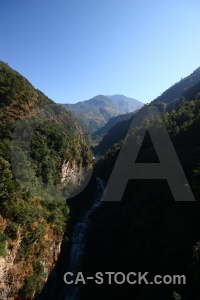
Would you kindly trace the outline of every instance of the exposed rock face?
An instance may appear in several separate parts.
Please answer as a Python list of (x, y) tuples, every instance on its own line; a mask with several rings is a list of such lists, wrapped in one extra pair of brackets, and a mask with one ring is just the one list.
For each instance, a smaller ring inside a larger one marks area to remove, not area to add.
[[(32, 267), (33, 263), (36, 258), (34, 256), (30, 256), (28, 262), (26, 260), (16, 261), (17, 254), (20, 249), (21, 242), (23, 238), (19, 231), (18, 238), (9, 245), (10, 250), (7, 244), (7, 254), (6, 258), (0, 257), (0, 300), (12, 300), (17, 299), (24, 300), (24, 295), (20, 293), (21, 288), (22, 288), (27, 277), (32, 271)], [(41, 287), (47, 279), (49, 274), (57, 261), (60, 250), (63, 235), (56, 239), (51, 228), (49, 228), (47, 233), (45, 236), (46, 248), (41, 249), (40, 260), (44, 267), (45, 274), (45, 278), (43, 278), (43, 282), (41, 282)], [(39, 246), (36, 242), (35, 247)], [(27, 299), (31, 299), (28, 296)]]
[[(12, 245), (12, 249), (7, 249), (7, 254), (6, 258), (0, 257), (0, 299), (4, 300), (5, 299), (15, 299), (13, 298), (9, 298), (9, 296), (12, 292), (12, 289), (18, 289), (18, 281), (20, 277), (17, 276), (19, 276), (20, 266), (15, 265), (14, 262), (15, 259), (19, 248), (21, 243), (21, 237), (19, 233), (19, 236), (17, 240)], [(13, 276), (15, 273), (16, 280), (17, 281), (13, 282)]]
[[(20, 290), (23, 289), (27, 276), (32, 275), (34, 260), (37, 258), (33, 255), (22, 259), (17, 259), (24, 236), (20, 227), (18, 227), (17, 237), (13, 240), (6, 242), (6, 248), (7, 256), (4, 258), (0, 256), (0, 300), (15, 300), (13, 299), (24, 300), (24, 294), (21, 294)], [(40, 243), (36, 241), (34, 243), (34, 247), (40, 249), (39, 252), (40, 253), (39, 258), (44, 268), (45, 278), (41, 278), (41, 286), (43, 286), (48, 277), (52, 270), (57, 260), (60, 253), (60, 249), (63, 237), (63, 231), (59, 235), (55, 234), (53, 228), (49, 225), (46, 230), (46, 233), (44, 237), (44, 242), (45, 246), (41, 247)], [(68, 183), (72, 183), (77, 186), (81, 180), (82, 176), (82, 169), (81, 165), (77, 165), (75, 160), (70, 161), (64, 160), (61, 169), (61, 183), (66, 186)], [(1, 225), (5, 227), (7, 226), (6, 221), (1, 217)], [(29, 296), (27, 299), (31, 299), (35, 296), (33, 292), (32, 297)]]
[[(0, 300), (13, 300), (15, 299), (20, 300), (24, 300), (24, 294), (20, 292), (24, 287), (27, 278), (33, 273), (33, 269), (34, 261), (37, 259), (34, 254), (24, 258), (18, 260), (18, 256), (20, 251), (20, 247), (22, 247), (22, 241), (26, 234), (22, 231), (20, 226), (19, 226), (16, 238), (7, 242), (6, 243), (6, 250), (7, 254), (5, 258), (0, 257)], [(44, 242), (42, 246), (41, 246), (40, 242), (36, 240), (33, 247), (39, 249), (39, 257), (40, 261), (44, 268), (45, 277), (41, 278), (41, 287), (43, 286), (55, 264), (57, 260), (60, 253), (60, 249), (63, 237), (63, 231), (59, 234), (55, 234), (54, 230), (50, 224), (48, 224), (44, 238)], [(61, 183), (66, 186), (68, 183), (72, 183), (77, 186), (81, 180), (82, 174), (82, 169), (81, 165), (77, 165), (75, 160), (70, 161), (64, 160), (61, 169)], [(1, 218), (1, 224), (5, 229), (7, 225), (5, 219)], [(33, 293), (31, 298), (30, 296), (26, 299), (33, 299), (35, 293)], [(34, 225), (36, 230), (38, 225)]]
[(67, 161), (65, 160), (62, 165), (61, 176), (61, 182), (65, 184), (69, 182), (71, 182), (76, 183), (79, 179), (81, 176), (81, 171), (80, 166), (77, 166), (76, 161), (71, 161), (73, 162)]

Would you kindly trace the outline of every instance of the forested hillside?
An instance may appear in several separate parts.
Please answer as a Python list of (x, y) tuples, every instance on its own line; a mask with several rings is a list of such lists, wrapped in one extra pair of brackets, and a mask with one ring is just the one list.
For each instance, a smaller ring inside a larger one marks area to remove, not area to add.
[(131, 118), (136, 111), (134, 112), (128, 113), (119, 115), (115, 117), (109, 119), (107, 123), (102, 127), (98, 129), (91, 135), (93, 143), (96, 144), (98, 144), (102, 139), (114, 125), (121, 121), (126, 120)]
[(154, 100), (151, 102), (156, 103), (162, 102), (163, 103), (168, 103), (173, 102), (183, 96), (184, 92), (195, 84), (200, 81), (200, 67), (193, 72), (193, 73), (186, 77), (182, 79), (178, 82), (165, 91), (158, 97)]
[(41, 92), (33, 87), (28, 81), (17, 72), (10, 68), (7, 64), (0, 62), (0, 167), (1, 173), (0, 188), (0, 291), (3, 299), (32, 299), (36, 291), (39, 292), (56, 261), (60, 251), (60, 247), (68, 218), (69, 209), (66, 203), (66, 198), (82, 179), (83, 173), (83, 168), (91, 168), (90, 138), (72, 114), (53, 102)]
[(112, 127), (111, 128), (99, 143), (99, 144), (95, 146), (93, 150), (95, 155), (100, 155), (105, 154), (108, 150), (112, 149), (113, 146), (118, 143), (125, 138), (133, 116), (131, 118), (123, 120), (118, 122)]
[[(161, 114), (163, 122), (167, 129), (193, 192), (196, 202), (175, 202), (166, 180), (129, 180), (121, 202), (105, 202), (93, 215), (87, 238), (85, 265), (84, 269), (87, 276), (91, 276), (97, 272), (111, 271), (116, 272), (149, 272), (150, 280), (157, 274), (165, 275), (184, 274), (187, 279), (187, 285), (156, 285), (104, 284), (99, 286), (91, 283), (82, 287), (83, 299), (110, 299), (165, 300), (173, 299), (196, 300), (200, 299), (199, 285), (200, 281), (200, 252), (199, 248), (200, 234), (200, 191), (199, 187), (200, 179), (200, 141), (199, 137), (200, 121), (200, 91), (195, 84), (190, 90), (186, 91), (184, 95), (190, 95), (189, 99), (181, 98), (175, 109)], [(159, 129), (159, 123), (156, 119), (151, 123), (145, 124), (141, 127), (136, 127), (130, 138), (141, 146), (136, 162), (153, 163), (159, 163), (156, 151), (157, 145), (153, 144), (148, 133), (142, 141), (143, 128), (152, 126)], [(105, 154), (99, 157), (95, 165), (95, 173), (107, 182), (117, 158), (123, 142), (123, 137), (121, 136), (117, 139), (104, 148)], [(120, 125), (124, 126), (125, 122), (117, 123), (115, 132), (120, 132)]]
[[(168, 89), (159, 97), (151, 102), (150, 104), (156, 106), (160, 112), (168, 112), (168, 113), (177, 108), (180, 104), (184, 103), (184, 99), (188, 101), (195, 99), (200, 89), (200, 68), (198, 68), (190, 75)], [(131, 120), (125, 120), (115, 124), (110, 128), (109, 128), (107, 132), (100, 141), (99, 144), (94, 147), (94, 152), (97, 156), (97, 154), (104, 154), (105, 152), (113, 147), (113, 145), (118, 143), (125, 138), (127, 132), (130, 124)], [(99, 129), (100, 133), (103, 128)], [(96, 136), (94, 132), (94, 137)]]

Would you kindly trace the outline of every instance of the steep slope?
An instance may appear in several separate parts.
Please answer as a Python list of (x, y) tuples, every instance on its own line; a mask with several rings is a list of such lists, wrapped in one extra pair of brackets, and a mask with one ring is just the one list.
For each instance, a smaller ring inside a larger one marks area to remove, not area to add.
[(193, 72), (193, 73), (186, 77), (182, 79), (178, 82), (162, 93), (162, 95), (153, 100), (152, 103), (156, 103), (160, 102), (167, 103), (174, 102), (174, 101), (179, 99), (185, 91), (200, 81), (200, 67)]
[[(157, 106), (160, 112), (170, 112), (174, 109), (180, 106), (179, 105), (184, 103), (184, 99), (190, 100), (194, 100), (200, 90), (200, 68), (198, 68), (190, 75), (168, 89), (159, 97), (151, 102), (150, 105), (154, 105)], [(119, 143), (125, 137), (129, 127), (130, 122), (126, 121), (122, 121), (124, 122), (117, 123), (110, 128), (104, 136), (97, 146), (94, 147), (94, 151), (95, 155), (100, 154), (104, 154), (107, 150), (112, 148), (114, 144)], [(98, 133), (98, 130), (92, 134), (96, 137), (96, 133)], [(101, 129), (99, 129), (99, 130), (101, 134)]]
[(89, 148), (89, 137), (72, 114), (50, 100), (41, 92), (36, 89), (22, 76), (4, 63), (0, 61), (0, 171), (1, 175), (0, 182), (0, 272), (1, 278), (0, 289), (3, 299), (32, 299), (36, 291), (39, 291), (58, 257), (69, 210), (66, 204), (66, 197), (83, 176), (82, 171), (83, 167), (89, 168), (91, 164), (91, 154)]
[(116, 144), (123, 140), (124, 139), (126, 135), (131, 122), (133, 115), (131, 118), (123, 120), (118, 122), (113, 126), (111, 128), (103, 138), (98, 145), (96, 145), (93, 149), (95, 156), (104, 154)]
[(129, 119), (133, 116), (134, 112), (129, 113), (123, 114), (120, 115), (109, 119), (107, 123), (102, 127), (97, 130), (93, 133), (92, 134), (92, 139), (95, 144), (96, 144), (101, 141), (101, 140), (112, 127), (119, 122), (125, 120)]
[(200, 92), (200, 79), (198, 82), (189, 88), (185, 91), (183, 92), (182, 97), (183, 98), (187, 99), (188, 100), (192, 100), (196, 98), (198, 93)]
[[(199, 203), (200, 197), (199, 181), (200, 177), (200, 141), (199, 137), (200, 119), (200, 89), (193, 99), (184, 100), (173, 110), (169, 113), (163, 113), (162, 117), (189, 182), (195, 196), (196, 202), (175, 202), (166, 180), (129, 180), (121, 202), (104, 202), (98, 211), (93, 214), (87, 238), (84, 273), (86, 277), (99, 271), (104, 274), (108, 270), (116, 273), (121, 271), (125, 274), (132, 272), (143, 274), (148, 271), (146, 278), (149, 282), (153, 282), (154, 276), (158, 274), (162, 276), (180, 274), (186, 276), (186, 284), (175, 285), (171, 284), (130, 284), (126, 283), (119, 285), (114, 282), (114, 273), (112, 276), (112, 285), (107, 284), (106, 278), (101, 286), (90, 283), (82, 287), (82, 299), (114, 299), (118, 300), (125, 299), (147, 300), (152, 299), (156, 300), (181, 299), (199, 299), (200, 295), (199, 287), (200, 281), (199, 271), (200, 257), (200, 207)], [(137, 127), (133, 133), (132, 139), (142, 146), (136, 162), (143, 163), (158, 163), (157, 158), (154, 154), (158, 144), (153, 144), (147, 134), (142, 143), (141, 127)], [(103, 156), (98, 159), (95, 166), (96, 175), (107, 181), (118, 156), (122, 143), (118, 143)], [(158, 123), (155, 119), (155, 123), (143, 125), (158, 128)], [(116, 279), (123, 280), (123, 276), (119, 275)], [(132, 276), (133, 280), (139, 278)]]
[(122, 95), (107, 96), (99, 95), (91, 99), (74, 104), (62, 104), (66, 109), (71, 111), (73, 115), (77, 117), (79, 121), (87, 127), (91, 133), (92, 133), (99, 128), (105, 125), (110, 118), (117, 116), (121, 114), (132, 112), (139, 108), (143, 106), (143, 103), (131, 98), (126, 97)]

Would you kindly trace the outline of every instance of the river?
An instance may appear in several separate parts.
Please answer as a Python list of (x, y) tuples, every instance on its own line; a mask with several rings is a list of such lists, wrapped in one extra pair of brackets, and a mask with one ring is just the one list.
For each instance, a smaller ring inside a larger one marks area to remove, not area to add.
[[(88, 211), (87, 210), (81, 219), (77, 224), (74, 229), (72, 236), (72, 244), (71, 248), (68, 268), (68, 272), (71, 272), (76, 276), (77, 273), (81, 271), (82, 261), (84, 256), (85, 242), (85, 238), (88, 227), (90, 224), (90, 217), (94, 211), (95, 210), (99, 207), (100, 207), (102, 203), (101, 198), (102, 198), (105, 187), (105, 183), (104, 181), (97, 177), (96, 179), (97, 181), (97, 185), (98, 193), (96, 198)], [(65, 300), (78, 300), (80, 299), (79, 294), (79, 286), (74, 284), (67, 286), (66, 296)]]

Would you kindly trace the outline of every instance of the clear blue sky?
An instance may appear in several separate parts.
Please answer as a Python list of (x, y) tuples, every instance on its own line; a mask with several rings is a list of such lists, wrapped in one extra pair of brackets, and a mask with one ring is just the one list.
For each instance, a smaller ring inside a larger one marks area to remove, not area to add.
[(64, 103), (85, 100), (99, 94), (109, 95), (114, 94), (123, 94), (145, 102), (151, 101), (171, 85), (188, 75), (200, 65), (200, 0), (195, 0), (0, 0), (0, 58), (27, 78), (34, 86), (42, 91), (54, 101)]

